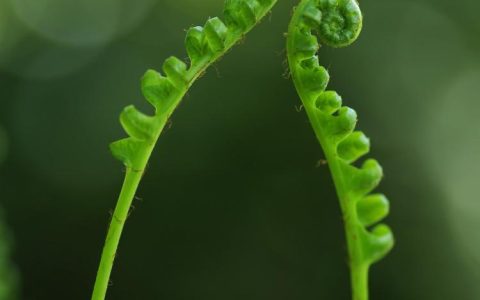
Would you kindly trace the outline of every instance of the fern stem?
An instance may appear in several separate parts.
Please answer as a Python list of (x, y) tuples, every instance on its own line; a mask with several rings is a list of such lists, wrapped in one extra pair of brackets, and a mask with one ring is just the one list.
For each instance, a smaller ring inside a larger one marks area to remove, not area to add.
[[(342, 212), (344, 225), (344, 229), (347, 243), (349, 260), (349, 265), (351, 277), (352, 300), (368, 300), (368, 263), (366, 263), (362, 255), (362, 248), (361, 241), (357, 235), (358, 230), (357, 221), (358, 218), (355, 203), (348, 198), (348, 190), (343, 179), (344, 177), (335, 149), (328, 146), (323, 128), (318, 126), (319, 122), (313, 121), (311, 124), (318, 140), (324, 151), (336, 190)], [(315, 108), (307, 105), (305, 110), (309, 119), (316, 120)], [(296, 76), (291, 77), (296, 78)]]
[[(330, 169), (336, 190), (339, 199), (343, 217), (344, 227), (348, 250), (350, 274), (351, 276), (351, 284), (352, 300), (368, 300), (368, 264), (365, 260), (362, 253), (362, 242), (358, 235), (358, 219), (356, 205), (352, 205), (356, 203), (348, 199), (348, 193), (343, 178), (344, 176), (341, 169), (336, 153), (325, 147), (324, 150)], [(321, 128), (317, 126), (314, 126), (314, 131), (317, 132), (317, 136), (321, 135)], [(320, 144), (325, 145), (325, 143), (320, 141), (319, 137)]]
[(351, 274), (352, 290), (353, 300), (368, 300), (368, 294), (369, 296), (368, 287), (368, 265), (364, 264), (359, 264), (361, 265), (351, 266)]
[(143, 172), (129, 168), (128, 167), (122, 189), (115, 209), (112, 218), (103, 250), (92, 297), (92, 300), (101, 300), (105, 299), (106, 292), (109, 284), (109, 280), (117, 250), (125, 222), (128, 216), (132, 201), (133, 201), (136, 191), (141, 180)]

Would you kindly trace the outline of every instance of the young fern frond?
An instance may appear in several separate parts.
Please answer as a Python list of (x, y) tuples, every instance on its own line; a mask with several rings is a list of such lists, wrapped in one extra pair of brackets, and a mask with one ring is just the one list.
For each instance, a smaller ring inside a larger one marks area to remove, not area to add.
[(115, 157), (123, 162), (126, 167), (126, 174), (123, 186), (110, 225), (102, 255), (93, 293), (92, 300), (104, 300), (113, 264), (120, 238), (131, 204), (144, 171), (155, 145), (169, 118), (195, 80), (204, 73), (207, 68), (221, 57), (232, 47), (268, 13), (277, 0), (226, 0), (224, 11), (224, 23), (217, 17), (209, 19), (203, 27), (199, 26), (190, 28), (187, 32), (185, 43), (190, 65), (175, 57), (168, 58), (163, 65), (163, 75), (153, 70), (148, 70), (141, 81), (142, 92), (147, 101), (155, 107), (155, 114), (151, 116), (142, 113), (133, 106), (126, 107), (121, 114), (120, 121), (129, 137), (115, 142), (110, 145), (110, 149)]
[(376, 160), (368, 159), (359, 168), (352, 164), (370, 151), (370, 141), (361, 131), (354, 131), (357, 121), (357, 113), (352, 109), (342, 105), (342, 98), (334, 91), (326, 91), (329, 75), (326, 69), (319, 65), (317, 53), (319, 46), (318, 41), (332, 47), (341, 47), (348, 46), (356, 40), (362, 28), (362, 15), (356, 0), (302, 0), (295, 10), (289, 28), (287, 39), (287, 51), (290, 70), (293, 81), (318, 140), (324, 151), (338, 195), (343, 216), (348, 247), (353, 300), (368, 300), (368, 268), (387, 254), (394, 244), (392, 232), (386, 224), (374, 225), (383, 219), (389, 213), (389, 202), (383, 194), (370, 194), (378, 185), (383, 175), (381, 166)]
[(222, 56), (233, 46), (266, 15), (277, 0), (226, 0), (224, 11), (225, 24), (217, 17), (209, 19), (203, 27), (199, 26), (188, 29), (185, 41), (185, 45), (190, 62), (189, 66), (181, 60), (173, 56), (165, 60), (162, 68), (165, 76), (154, 70), (148, 70), (142, 79), (142, 92), (147, 101), (155, 107), (155, 116), (149, 116), (140, 112), (132, 105), (125, 108), (120, 117), (121, 124), (130, 137), (112, 143), (110, 147), (114, 156), (125, 164), (127, 168), (138, 172), (142, 172), (153, 148), (167, 121), (190, 87), (194, 82), (208, 67)]

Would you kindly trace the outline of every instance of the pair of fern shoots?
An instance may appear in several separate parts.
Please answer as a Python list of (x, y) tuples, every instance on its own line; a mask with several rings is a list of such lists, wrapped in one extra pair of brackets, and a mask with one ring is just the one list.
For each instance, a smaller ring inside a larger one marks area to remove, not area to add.
[[(351, 275), (352, 295), (353, 300), (368, 300), (368, 270), (370, 265), (382, 258), (393, 246), (393, 236), (388, 226), (382, 224), (369, 228), (388, 215), (389, 205), (386, 197), (380, 194), (369, 194), (375, 189), (382, 177), (382, 167), (373, 159), (366, 160), (359, 168), (352, 164), (370, 150), (369, 140), (361, 131), (354, 131), (358, 117), (353, 109), (343, 106), (341, 97), (335, 92), (326, 90), (330, 75), (319, 63), (317, 55), (319, 41), (331, 47), (347, 46), (356, 40), (362, 28), (362, 15), (356, 0), (302, 0), (294, 10), (287, 34), (287, 54), (291, 76), (317, 138), (325, 154), (339, 198), (345, 226)], [(190, 87), (201, 74), (239, 41), (271, 10), (277, 0), (226, 0), (224, 11), (224, 22), (218, 18), (211, 18), (204, 25), (191, 28), (187, 31), (185, 43), (190, 65), (175, 57), (168, 58), (162, 66), (164, 75), (149, 69), (141, 80), (142, 94), (155, 109), (154, 116), (145, 115), (133, 106), (126, 107), (119, 118), (129, 137), (110, 144), (114, 156), (126, 165), (126, 176), (108, 232), (91, 300), (104, 300), (113, 264), (123, 228), (132, 202), (153, 149), (168, 120)]]

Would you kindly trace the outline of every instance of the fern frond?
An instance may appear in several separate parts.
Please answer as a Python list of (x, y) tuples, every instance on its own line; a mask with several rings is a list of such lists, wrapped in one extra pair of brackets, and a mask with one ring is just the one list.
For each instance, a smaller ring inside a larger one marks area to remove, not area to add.
[(385, 224), (375, 225), (389, 213), (389, 202), (383, 194), (370, 194), (378, 185), (383, 175), (382, 168), (376, 160), (368, 159), (359, 167), (353, 164), (370, 151), (370, 142), (363, 132), (355, 131), (358, 116), (353, 109), (342, 105), (342, 98), (334, 91), (326, 91), (329, 80), (329, 75), (326, 69), (319, 65), (318, 57), (319, 41), (331, 47), (341, 47), (348, 46), (356, 40), (362, 28), (362, 15), (357, 2), (353, 0), (302, 0), (295, 10), (289, 28), (287, 40), (287, 48), (290, 71), (297, 91), (302, 101), (318, 140), (324, 150), (340, 202), (344, 220), (351, 267), (353, 296), (354, 300), (368, 300), (367, 278), (369, 266), (386, 255), (393, 246), (394, 240), (390, 228)]
[(125, 108), (120, 116), (120, 121), (128, 137), (112, 143), (110, 147), (112, 155), (123, 162), (127, 169), (121, 192), (111, 221), (102, 255), (92, 296), (92, 300), (104, 300), (106, 293), (115, 256), (123, 229), (130, 207), (147, 164), (156, 143), (167, 121), (190, 87), (208, 68), (231, 48), (267, 14), (276, 2), (276, 0), (227, 0), (224, 9), (224, 17), (225, 23), (219, 18), (210, 18), (203, 27), (198, 26), (190, 28), (187, 32), (185, 42), (186, 50), (190, 61), (188, 65), (176, 57), (167, 58), (162, 66), (163, 74), (153, 70), (148, 70), (143, 77), (141, 82), (142, 92), (147, 101), (155, 108), (155, 114), (151, 116), (141, 112), (131, 105)]

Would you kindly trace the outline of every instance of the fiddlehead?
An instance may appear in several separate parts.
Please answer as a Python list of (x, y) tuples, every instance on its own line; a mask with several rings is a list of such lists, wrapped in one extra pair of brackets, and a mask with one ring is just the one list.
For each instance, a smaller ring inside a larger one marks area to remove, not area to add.
[(342, 99), (335, 91), (326, 91), (329, 75), (326, 69), (319, 65), (317, 53), (319, 46), (318, 40), (332, 47), (342, 47), (353, 43), (360, 33), (362, 26), (362, 15), (357, 2), (353, 0), (303, 0), (296, 8), (289, 27), (287, 45), (288, 58), (291, 75), (316, 135), (324, 151), (340, 201), (344, 221), (349, 253), (353, 295), (354, 300), (368, 300), (367, 278), (369, 266), (383, 257), (393, 246), (393, 236), (388, 226), (382, 224), (374, 226), (388, 214), (389, 206), (386, 197), (380, 194), (370, 194), (378, 185), (382, 176), (382, 169), (376, 160), (368, 159), (359, 167), (352, 164), (370, 151), (370, 141), (361, 131), (354, 131), (357, 121), (357, 113), (352, 109), (342, 105)]
[(198, 77), (202, 75), (208, 67), (222, 56), (232, 47), (266, 15), (277, 1), (275, 0), (226, 0), (224, 11), (225, 24), (220, 18), (215, 17), (208, 20), (203, 27), (199, 26), (190, 28), (187, 32), (185, 43), (186, 50), (190, 61), (189, 65), (174, 56), (166, 59), (162, 67), (163, 73), (152, 70), (147, 71), (141, 82), (142, 92), (147, 101), (155, 107), (155, 114), (151, 116), (141, 112), (133, 106), (126, 107), (120, 115), (120, 122), (129, 137), (115, 142), (110, 145), (110, 149), (115, 157), (123, 162), (127, 169), (124, 183), (110, 225), (102, 255), (93, 293), (92, 300), (104, 300), (115, 255), (126, 218), (143, 173), (155, 145), (167, 121), (190, 87)]

